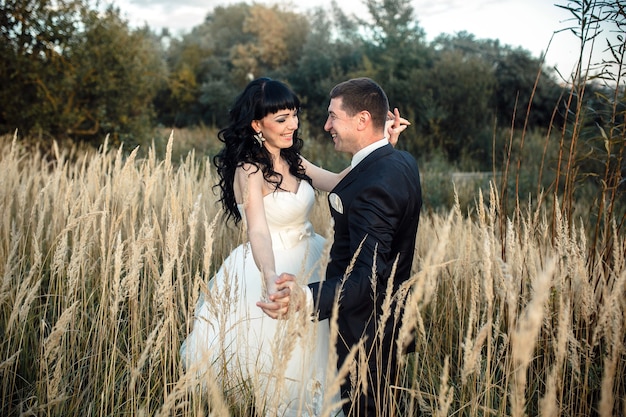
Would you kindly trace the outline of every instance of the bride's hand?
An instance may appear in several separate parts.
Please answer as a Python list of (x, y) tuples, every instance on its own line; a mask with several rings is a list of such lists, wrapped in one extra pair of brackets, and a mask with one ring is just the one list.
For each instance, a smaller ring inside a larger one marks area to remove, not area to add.
[(296, 311), (300, 308), (301, 302), (304, 298), (303, 290), (299, 286), (295, 280), (295, 275), (284, 273), (276, 280), (277, 291), (268, 295), (269, 301), (261, 301), (256, 304), (259, 307), (270, 317), (275, 319), (284, 318), (290, 310)]
[(395, 108), (393, 112), (389, 111), (387, 119), (385, 126), (385, 135), (388, 139), (391, 145), (395, 147), (396, 143), (398, 142), (400, 133), (404, 131), (411, 123), (407, 119), (400, 117), (399, 109)]
[(278, 277), (275, 273), (266, 277), (263, 282), (264, 285), (262, 293), (262, 298), (261, 296), (262, 301), (269, 301), (270, 295), (274, 294), (278, 291), (278, 287), (276, 283)]

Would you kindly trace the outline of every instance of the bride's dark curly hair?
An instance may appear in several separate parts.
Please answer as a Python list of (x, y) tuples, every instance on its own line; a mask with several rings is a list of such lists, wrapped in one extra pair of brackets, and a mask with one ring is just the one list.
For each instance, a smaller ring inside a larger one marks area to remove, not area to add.
[[(251, 126), (252, 120), (259, 120), (272, 113), (287, 109), (300, 111), (300, 101), (293, 91), (282, 82), (268, 78), (259, 78), (249, 83), (244, 90), (236, 99), (233, 106), (230, 110), (230, 124), (225, 128), (219, 131), (218, 138), (224, 145), (220, 152), (214, 156), (213, 161), (219, 176), (219, 182), (216, 186), (220, 186), (221, 194), (220, 201), (225, 209), (227, 219), (234, 219), (236, 225), (241, 219), (241, 215), (238, 210), (234, 192), (234, 180), (236, 168), (248, 163), (254, 165), (261, 170), (266, 181), (275, 185), (279, 190), (282, 182), (282, 175), (274, 171), (271, 156), (265, 147), (260, 145), (254, 137), (255, 132)], [(297, 129), (293, 134), (293, 143), (291, 147), (281, 150), (281, 155), (288, 163), (290, 173), (299, 179), (303, 179), (311, 183), (311, 179), (306, 175), (299, 154), (304, 142), (297, 134)]]

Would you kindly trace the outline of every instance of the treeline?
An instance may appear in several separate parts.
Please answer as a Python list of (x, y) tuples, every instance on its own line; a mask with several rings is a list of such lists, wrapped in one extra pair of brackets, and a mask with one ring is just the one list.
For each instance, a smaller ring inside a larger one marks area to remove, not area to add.
[[(281, 6), (243, 3), (217, 7), (206, 15), (205, 21), (180, 38), (172, 36), (165, 30), (158, 34), (149, 27), (132, 29), (115, 6), (99, 12), (89, 0), (6, 0), (0, 18), (0, 86), (0, 133), (12, 133), (17, 129), (24, 135), (100, 144), (106, 135), (131, 147), (151, 140), (155, 125), (171, 127), (221, 126), (226, 122), (228, 107), (237, 93), (252, 78), (265, 75), (288, 82), (303, 100), (303, 126), (308, 138), (322, 137), (329, 89), (338, 82), (356, 76), (370, 76), (381, 83), (389, 95), (392, 106), (397, 107), (414, 125), (403, 137), (402, 146), (417, 154), (442, 153), (451, 162), (464, 158), (486, 162), (482, 169), (490, 169), (494, 150), (494, 128), (546, 129), (563, 123), (573, 100), (570, 90), (554, 72), (526, 50), (500, 44), (498, 40), (478, 39), (468, 32), (441, 36), (429, 43), (409, 0), (364, 0), (370, 15), (365, 19), (345, 14), (335, 2), (329, 7), (301, 15)], [(610, 104), (587, 92), (593, 111), (587, 117), (594, 123)], [(586, 89), (603, 92), (597, 84), (589, 84)]]

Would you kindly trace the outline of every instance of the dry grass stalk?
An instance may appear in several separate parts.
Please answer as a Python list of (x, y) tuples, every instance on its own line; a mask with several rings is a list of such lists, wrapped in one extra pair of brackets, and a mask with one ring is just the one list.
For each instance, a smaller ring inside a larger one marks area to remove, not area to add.
[(145, 345), (138, 360), (136, 364), (130, 373), (131, 375), (131, 379), (129, 385), (129, 389), (131, 392), (135, 390), (135, 387), (137, 379), (141, 374), (141, 370), (144, 366), (148, 358), (151, 354), (155, 346), (155, 338), (157, 334), (162, 327), (163, 319), (161, 319), (154, 328), (149, 334), (145, 342)]
[[(414, 341), (415, 337), (424, 339), (426, 336), (426, 329), (420, 311), (420, 307), (429, 304), (433, 297), (437, 284), (437, 274), (440, 269), (445, 266), (444, 261), (454, 214), (452, 212), (443, 224), (439, 224), (437, 228), (438, 233), (436, 246), (429, 245), (430, 250), (426, 254), (421, 266), (421, 271), (416, 274), (406, 282), (412, 288), (406, 301), (404, 316), (398, 334), (398, 343), (401, 348), (399, 351), (403, 351), (408, 344)], [(417, 335), (413, 332), (417, 330)]]
[(469, 376), (480, 371), (481, 359), (481, 351), (487, 339), (488, 334), (491, 330), (491, 323), (487, 322), (480, 330), (474, 340), (468, 338), (463, 345), (464, 350), (463, 367), (461, 375), (462, 383), (465, 385), (468, 381)]
[[(4, 256), (5, 263), (0, 265), (2, 269), (2, 282), (0, 285), (0, 308), (4, 305), (5, 301), (9, 299), (12, 292), (16, 276), (19, 270), (19, 263), (18, 259), (21, 237), (21, 233), (19, 229), (15, 227), (7, 227), (5, 237), (6, 246), (8, 249)], [(2, 204), (0, 203), (0, 209)]]
[(555, 351), (555, 361), (548, 373), (545, 393), (540, 400), (541, 415), (547, 417), (555, 417), (560, 415), (561, 409), (559, 402), (558, 393), (562, 388), (562, 380), (567, 351), (567, 347), (570, 334), (569, 328), (571, 317), (571, 310), (568, 304), (564, 302), (562, 294), (559, 298), (559, 312), (556, 339), (553, 344)]
[(599, 405), (599, 415), (602, 417), (610, 417), (614, 415), (614, 410), (617, 405), (615, 395), (616, 389), (615, 385), (618, 371), (618, 363), (623, 356), (626, 350), (624, 346), (624, 331), (626, 327), (624, 315), (622, 311), (624, 301), (624, 293), (626, 293), (626, 270), (615, 281), (615, 288), (606, 295), (606, 303), (601, 314), (606, 315), (609, 322), (606, 327), (606, 338), (607, 353), (604, 358), (604, 373), (601, 385), (601, 397)]
[(8, 334), (12, 333), (12, 329), (16, 323), (25, 324), (27, 316), (30, 312), (32, 304), (39, 291), (42, 282), (42, 278), (40, 278), (31, 286), (30, 280), (26, 279), (20, 284), (15, 297), (15, 301), (10, 315), (7, 324), (5, 332)]
[(517, 324), (517, 329), (513, 332), (511, 340), (511, 349), (514, 378), (510, 393), (512, 414), (515, 417), (525, 416), (525, 393), (527, 377), (527, 369), (532, 359), (536, 341), (541, 327), (545, 311), (545, 305), (548, 298), (551, 281), (555, 267), (553, 262), (547, 267), (545, 272), (536, 277), (532, 284), (533, 286), (533, 294), (531, 300), (525, 308), (522, 316)]
[[(339, 404), (334, 403), (334, 395), (340, 392), (342, 382), (347, 379), (350, 371), (350, 366), (354, 361), (355, 356), (359, 347), (353, 347), (349, 353), (346, 360), (338, 368), (338, 358), (335, 347), (338, 342), (338, 326), (337, 322), (339, 311), (339, 303), (335, 301), (329, 321), (330, 328), (329, 337), (329, 358), (326, 364), (326, 378), (325, 385), (326, 389), (323, 396), (323, 412), (321, 417), (330, 417), (332, 412), (343, 405), (343, 400), (340, 400)], [(327, 260), (328, 252), (321, 258)]]
[(65, 338), (71, 321), (75, 319), (76, 309), (79, 304), (78, 301), (63, 311), (59, 319), (53, 327), (50, 333), (43, 342), (43, 357), (42, 366), (45, 368), (43, 374), (46, 379), (47, 384), (47, 397), (48, 401), (54, 400), (59, 396), (63, 396), (63, 393), (58, 391), (63, 388), (60, 386), (64, 371), (65, 353), (61, 350), (68, 347), (63, 341)]
[(439, 391), (438, 406), (435, 416), (440, 417), (449, 416), (449, 409), (452, 403), (454, 394), (454, 389), (448, 385), (449, 373), (449, 357), (446, 357), (444, 362), (443, 373), (441, 376), (441, 382)]
[(113, 320), (117, 319), (118, 306), (124, 295), (124, 291), (122, 287), (122, 257), (124, 250), (124, 246), (121, 239), (121, 233), (118, 233), (115, 249), (113, 264), (113, 275), (111, 280), (112, 284), (112, 290), (110, 310), (110, 316)]

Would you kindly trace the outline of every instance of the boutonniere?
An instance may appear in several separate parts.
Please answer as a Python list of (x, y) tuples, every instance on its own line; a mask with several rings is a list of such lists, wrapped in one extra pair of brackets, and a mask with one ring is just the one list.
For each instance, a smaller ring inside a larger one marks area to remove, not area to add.
[(333, 193), (329, 194), (329, 201), (332, 208), (336, 211), (341, 214), (343, 214), (343, 206), (342, 202), (340, 198), (337, 194)]

